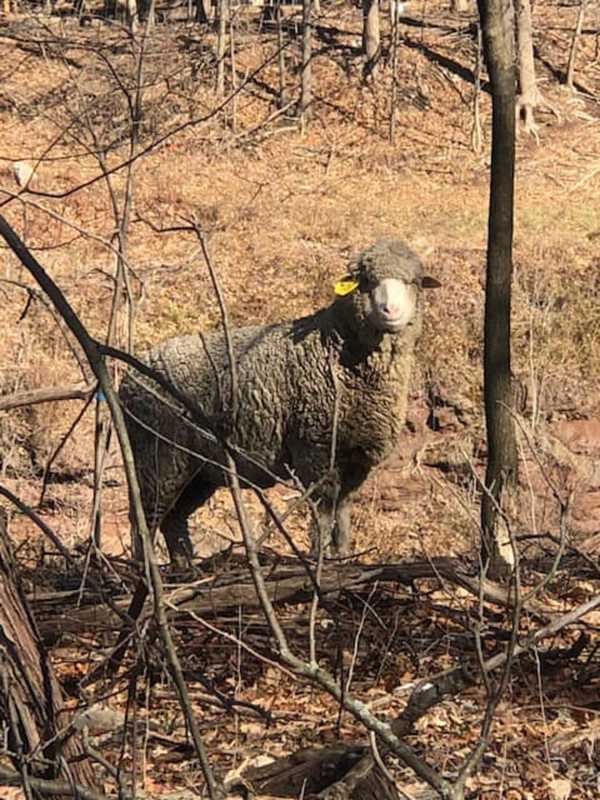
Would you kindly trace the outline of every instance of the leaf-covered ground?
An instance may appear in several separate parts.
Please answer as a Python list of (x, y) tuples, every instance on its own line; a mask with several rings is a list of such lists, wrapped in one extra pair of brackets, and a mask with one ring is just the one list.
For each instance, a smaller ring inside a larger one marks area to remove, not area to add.
[[(219, 310), (194, 236), (175, 230), (193, 216), (203, 224), (234, 323), (268, 322), (303, 314), (328, 301), (348, 256), (385, 232), (409, 239), (444, 287), (430, 296), (412, 391), (407, 432), (397, 454), (364, 488), (354, 514), (356, 548), (368, 562), (452, 555), (465, 560), (476, 557), (478, 534), (478, 475), (484, 463), (481, 358), (491, 108), (484, 80), (480, 98), (481, 148), (474, 127), (475, 17), (453, 17), (443, 2), (415, 3), (401, 23), (394, 142), (389, 141), (392, 76), (385, 58), (376, 81), (362, 84), (359, 11), (342, 5), (326, 6), (316, 31), (314, 117), (304, 132), (275, 104), (278, 83), (275, 34), (258, 32), (255, 19), (239, 16), (236, 49), (237, 83), (253, 76), (237, 97), (234, 129), (232, 106), (215, 114), (213, 38), (179, 22), (159, 26), (149, 48), (140, 151), (177, 126), (181, 129), (136, 161), (128, 258), (136, 309), (133, 341), (138, 348), (176, 333), (218, 325)], [(597, 535), (600, 528), (600, 286), (598, 185), (600, 170), (598, 16), (591, 7), (580, 46), (575, 94), (562, 85), (577, 8), (539, 0), (534, 11), (536, 62), (541, 89), (554, 110), (538, 113), (539, 141), (521, 134), (518, 142), (513, 323), (513, 372), (524, 390), (520, 421), (523, 500), (516, 524), (525, 556), (538, 557), (553, 545), (540, 534), (558, 535), (559, 509), (553, 491), (570, 500), (569, 543), (579, 548), (589, 568), (585, 580), (561, 570), (540, 596), (550, 620), (597, 592)], [(99, 174), (88, 120), (111, 168), (127, 159), (127, 109), (110, 67), (127, 83), (135, 74), (119, 31), (100, 22), (80, 29), (69, 16), (36, 19), (16, 16), (0, 27), (0, 188), (16, 192), (11, 162), (41, 158), (27, 206), (15, 200), (1, 209), (59, 283), (93, 334), (104, 336), (114, 291), (114, 256), (106, 246), (115, 225), (104, 180), (71, 192)], [(481, 798), (590, 798), (598, 796), (596, 617), (592, 614), (547, 646), (516, 664), (481, 768), (470, 784)], [(364, 733), (329, 697), (275, 667), (272, 641), (259, 613), (240, 613), (211, 623), (252, 647), (255, 654), (192, 621), (177, 633), (203, 735), (218, 770), (232, 769), (251, 756), (287, 754), (300, 747), (364, 738)], [(421, 582), (412, 594), (389, 585), (343, 597), (322, 613), (317, 655), (334, 671), (353, 669), (350, 689), (383, 714), (398, 715), (413, 684), (474, 655), (473, 629), (478, 601), (449, 585)], [(40, 512), (70, 548), (89, 537), (95, 415), (90, 410), (60, 447), (82, 406), (79, 400), (0, 412), (0, 479), (28, 503), (38, 504), (46, 462), (53, 461)], [(3, 336), (0, 342), (0, 394), (76, 382), (82, 375), (55, 319), (42, 301), (23, 290), (29, 279), (8, 253), (2, 259)], [(202, 783), (185, 742), (183, 719), (155, 653), (137, 688), (138, 715), (150, 725), (121, 751), (120, 735), (107, 734), (95, 744), (108, 759), (130, 767), (134, 747), (146, 795), (173, 795)], [(478, 687), (436, 706), (407, 741), (450, 777), (478, 736), (486, 695)], [(99, 700), (108, 689), (98, 683), (83, 696), (77, 682), (114, 640), (107, 634), (57, 640), (51, 653), (75, 703)], [(105, 473), (103, 549), (117, 557), (130, 546), (127, 501), (116, 445), (111, 446)], [(222, 492), (194, 518), (194, 541), (203, 555), (240, 538), (230, 499)], [(53, 571), (43, 556), (41, 536), (28, 519), (17, 514), (10, 523), (23, 563)], [(253, 710), (225, 711), (194, 678), (194, 670), (207, 674), (219, 690), (271, 713), (270, 725)], [(489, 606), (484, 647), (489, 655), (504, 647), (505, 614)], [(296, 91), (299, 41), (286, 31), (287, 98)], [(307, 648), (306, 606), (284, 612), (298, 649)], [(394, 777), (410, 796), (422, 796), (412, 773), (391, 762)], [(287, 521), (298, 544), (306, 545), (307, 515), (301, 509)], [(124, 676), (104, 702), (123, 711), (128, 687)], [(294, 495), (282, 487), (271, 498), (284, 511)], [(261, 507), (249, 497), (252, 521), (264, 525)], [(282, 554), (287, 546), (271, 531), (267, 543)], [(524, 618), (523, 635), (543, 622)], [(124, 170), (115, 175), (116, 191), (124, 188)], [(533, 571), (524, 578), (531, 587), (541, 578)]]

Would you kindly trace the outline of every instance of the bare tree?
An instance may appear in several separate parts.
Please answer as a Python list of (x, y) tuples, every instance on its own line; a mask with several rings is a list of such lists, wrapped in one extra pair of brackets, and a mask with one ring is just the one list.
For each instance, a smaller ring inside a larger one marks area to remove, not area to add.
[(19, 774), (28, 797), (40, 797), (32, 786), (42, 777), (48, 783), (56, 782), (64, 787), (76, 783), (79, 796), (83, 797), (88, 789), (94, 791), (95, 781), (90, 761), (82, 756), (82, 752), (76, 738), (68, 735), (70, 714), (66, 710), (63, 695), (38, 634), (25, 598), (18, 585), (14, 572), (14, 563), (9, 544), (8, 531), (8, 517), (4, 509), (0, 506), (0, 626), (2, 630), (2, 679), (0, 683), (0, 716), (3, 720), (4, 753), (9, 755)]
[[(142, 607), (150, 587), (156, 621), (171, 674), (205, 779), (207, 792), (210, 800), (220, 800), (223, 795), (220, 785), (214, 777), (192, 708), (180, 661), (174, 645), (163, 599), (163, 586), (153, 546), (141, 504), (139, 486), (131, 449), (122, 411), (106, 363), (107, 354), (118, 354), (127, 362), (132, 361), (143, 370), (143, 365), (124, 352), (102, 344), (91, 336), (71, 307), (61, 290), (27, 248), (4, 218), (0, 214), (0, 234), (46, 294), (79, 344), (106, 398), (121, 449), (127, 482), (133, 518), (143, 546), (146, 575), (139, 586)], [(129, 612), (135, 617), (133, 606), (138, 601), (135, 597)]]
[[(111, 241), (114, 257), (115, 290), (113, 294), (106, 341), (109, 345), (122, 340), (123, 345), (128, 351), (132, 349), (134, 306), (129, 277), (128, 253), (132, 210), (134, 204), (136, 156), (140, 148), (141, 127), (144, 120), (144, 109), (146, 53), (155, 17), (155, 0), (143, 0), (139, 5), (139, 10), (145, 21), (139, 36), (134, 35), (131, 39), (130, 66), (133, 86), (129, 88), (123, 83), (117, 84), (123, 95), (124, 105), (128, 112), (127, 136), (130, 160), (125, 170), (125, 180), (122, 191), (110, 172), (101, 142), (102, 134), (88, 112), (83, 115), (93, 148), (88, 146), (89, 152), (93, 154), (104, 177), (114, 221), (114, 233)], [(104, 397), (100, 392), (96, 404), (94, 490), (91, 525), (94, 541), (98, 547), (101, 543), (102, 517), (102, 490), (105, 466), (112, 429), (110, 416)]]
[(231, 118), (230, 122), (232, 131), (235, 133), (237, 129), (237, 109), (238, 99), (237, 94), (238, 86), (236, 60), (235, 14), (229, 13), (229, 28), (230, 62), (230, 74), (232, 98), (231, 103)]
[(399, 25), (400, 7), (398, 3), (392, 2), (391, 9), (392, 13), (391, 18), (391, 24), (392, 28), (391, 35), (391, 64), (392, 78), (390, 96), (389, 141), (393, 144), (395, 140), (396, 116), (396, 104), (398, 80), (397, 72), (398, 68)]
[(302, 125), (305, 125), (310, 116), (312, 99), (312, 71), (311, 67), (312, 51), (312, 0), (303, 0), (303, 24), (302, 51), (301, 95), (299, 108)]
[(572, 39), (568, 63), (566, 79), (566, 84), (572, 91), (574, 87), (573, 83), (574, 79), (575, 65), (577, 49), (582, 29), (587, 4), (587, 0), (580, 0), (580, 4), (575, 28)]
[(539, 108), (545, 108), (551, 112), (560, 120), (560, 116), (557, 110), (548, 102), (540, 91), (536, 78), (534, 58), (532, 13), (531, 0), (515, 0), (517, 40), (518, 48), (518, 64), (519, 92), (516, 104), (516, 111), (517, 117), (523, 120), (524, 130), (538, 139), (538, 128), (534, 115), (535, 110)]
[(483, 34), (484, 50), (492, 91), (492, 148), (485, 305), (484, 384), (488, 450), (488, 459), (481, 513), (483, 562), (493, 577), (498, 577), (512, 568), (513, 560), (512, 545), (506, 530), (504, 513), (508, 507), (516, 481), (518, 460), (515, 427), (512, 412), (511, 367), (511, 301), (514, 194), (516, 79), (514, 56), (514, 11), (511, 0), (478, 0)]
[(208, 24), (210, 20), (211, 4), (211, 0), (196, 0), (196, 22), (202, 24)]
[(285, 89), (285, 76), (286, 72), (284, 43), (283, 26), (283, 18), (281, 4), (281, 0), (276, 0), (276, 14), (277, 36), (278, 58), (277, 57), (278, 67), (279, 97), (279, 106), (282, 107), (286, 104)]
[(154, 0), (139, 0), (138, 11), (139, 9), (139, 20), (145, 23), (147, 30), (155, 24), (155, 4)]
[(217, 12), (218, 16), (217, 58), (216, 94), (220, 98), (224, 96), (225, 76), (225, 64), (226, 40), (228, 25), (228, 0), (218, 0)]
[(379, 0), (362, 0), (363, 16), (362, 49), (366, 57), (364, 71), (365, 77), (368, 77), (373, 73), (380, 55), (380, 27), (379, 4)]
[(532, 18), (530, 0), (515, 0), (518, 53), (519, 79), (519, 93), (516, 110), (523, 119), (525, 131), (536, 136), (537, 130), (534, 116), (534, 112), (540, 101), (536, 80), (533, 47)]
[(482, 51), (482, 38), (481, 25), (477, 23), (476, 30), (476, 59), (474, 69), (473, 115), (473, 122), (471, 136), (473, 151), (477, 154), (481, 153), (482, 143), (481, 116), (480, 104), (481, 98), (481, 76), (483, 56)]

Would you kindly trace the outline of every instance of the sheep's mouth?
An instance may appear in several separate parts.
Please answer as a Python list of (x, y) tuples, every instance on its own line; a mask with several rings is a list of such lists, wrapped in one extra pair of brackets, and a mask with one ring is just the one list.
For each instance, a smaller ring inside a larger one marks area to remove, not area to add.
[(375, 325), (381, 332), (385, 333), (396, 334), (402, 331), (410, 324), (410, 320), (408, 320), (403, 316), (392, 318), (378, 314), (374, 316), (373, 321)]

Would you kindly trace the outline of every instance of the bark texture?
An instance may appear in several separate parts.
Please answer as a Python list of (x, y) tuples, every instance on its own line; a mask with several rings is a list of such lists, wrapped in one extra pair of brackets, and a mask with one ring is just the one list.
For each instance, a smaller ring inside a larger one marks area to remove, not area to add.
[(371, 756), (368, 749), (360, 745), (344, 745), (340, 743), (327, 748), (301, 750), (287, 757), (281, 758), (263, 767), (251, 768), (244, 773), (243, 785), (260, 794), (278, 797), (291, 797), (320, 798), (324, 800), (398, 800), (399, 796), (395, 786)]
[(299, 108), (301, 121), (306, 124), (310, 116), (312, 99), (312, 66), (311, 62), (312, 56), (312, 0), (303, 0), (303, 28), (302, 51), (301, 95)]
[(363, 52), (366, 57), (364, 71), (364, 76), (369, 77), (374, 71), (380, 55), (380, 28), (379, 5), (378, 0), (362, 0), (363, 4), (363, 25), (362, 42)]
[(576, 57), (577, 49), (582, 29), (587, 4), (587, 0), (580, 0), (580, 5), (578, 13), (577, 20), (571, 44), (567, 71), (566, 84), (570, 89), (574, 89), (574, 78)]
[(518, 462), (514, 419), (512, 413), (511, 363), (510, 358), (511, 322), (512, 246), (513, 239), (516, 81), (513, 44), (514, 16), (511, 0), (478, 0), (483, 32), (484, 51), (491, 83), (493, 109), (491, 170), (486, 281), (484, 346), (484, 385), (488, 451), (488, 461), (485, 479), (486, 490), (482, 500), (482, 555), (484, 564), (488, 566), (490, 576), (498, 578), (512, 570), (513, 554), (503, 514), (510, 511), (512, 491), (515, 487)]
[[(81, 754), (75, 737), (65, 737), (59, 733), (67, 728), (68, 714), (63, 711), (64, 704), (61, 690), (40, 640), (33, 620), (15, 577), (13, 560), (8, 544), (6, 511), (0, 507), (0, 715), (5, 721), (7, 729), (7, 746), (16, 769), (24, 776), (71, 781), (88, 788), (94, 788), (94, 776), (89, 760), (74, 760)], [(35, 750), (38, 756), (29, 758)]]
[(517, 113), (523, 120), (525, 132), (537, 135), (537, 127), (534, 114), (536, 107), (540, 104), (540, 99), (536, 81), (533, 46), (533, 32), (530, 0), (515, 0), (516, 20), (518, 52), (519, 84), (520, 91), (517, 100)]

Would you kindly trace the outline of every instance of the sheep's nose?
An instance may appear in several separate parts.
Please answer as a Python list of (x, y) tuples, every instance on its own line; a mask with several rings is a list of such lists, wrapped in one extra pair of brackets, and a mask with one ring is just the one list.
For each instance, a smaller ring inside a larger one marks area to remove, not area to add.
[(400, 305), (396, 302), (387, 302), (383, 304), (381, 311), (387, 316), (397, 316), (400, 311)]

